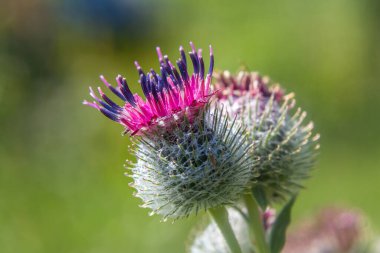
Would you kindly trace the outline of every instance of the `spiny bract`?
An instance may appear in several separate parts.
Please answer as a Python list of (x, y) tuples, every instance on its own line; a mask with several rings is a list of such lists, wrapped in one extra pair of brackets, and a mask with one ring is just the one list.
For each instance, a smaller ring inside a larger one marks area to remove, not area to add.
[(279, 86), (268, 87), (269, 79), (261, 77), (258, 73), (241, 71), (237, 76), (232, 76), (229, 72), (225, 71), (216, 75), (215, 90), (221, 91), (218, 95), (219, 101), (223, 103), (231, 116), (237, 116), (247, 126), (247, 130), (254, 145), (255, 169), (259, 171), (260, 176), (254, 180), (253, 187), (255, 194), (260, 194), (266, 202), (271, 202), (285, 199), (294, 194), (302, 187), (302, 180), (308, 178), (317, 154), (319, 134), (313, 135), (313, 123), (304, 124), (306, 113), (299, 108), (294, 112), (295, 101), (292, 94), (285, 95)]
[(151, 214), (157, 213), (166, 218), (179, 218), (204, 210), (221, 205), (232, 204), (241, 196), (242, 192), (246, 190), (253, 175), (252, 166), (252, 159), (249, 151), (251, 147), (247, 141), (242, 127), (231, 121), (222, 109), (210, 111), (208, 107), (201, 114), (200, 118), (191, 123), (179, 118), (177, 123), (170, 126), (168, 131), (168, 125), (157, 130), (157, 132), (142, 136), (136, 146), (136, 154), (139, 160), (130, 166), (132, 179), (135, 181), (131, 184), (137, 191), (135, 195), (143, 200), (143, 206), (152, 210)]

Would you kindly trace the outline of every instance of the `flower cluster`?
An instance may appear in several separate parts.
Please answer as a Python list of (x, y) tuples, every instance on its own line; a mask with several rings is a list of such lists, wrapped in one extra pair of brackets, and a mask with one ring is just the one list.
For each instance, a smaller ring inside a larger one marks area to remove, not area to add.
[[(151, 210), (149, 214), (160, 214), (164, 220), (186, 217), (204, 210), (209, 212), (215, 223), (211, 223), (202, 234), (196, 238), (190, 252), (229, 252), (233, 253), (254, 252), (260, 253), (279, 252), (283, 246), (276, 242), (284, 238), (285, 229), (277, 224), (286, 223), (297, 192), (302, 186), (302, 180), (308, 177), (317, 153), (319, 135), (313, 134), (313, 123), (303, 124), (306, 114), (300, 109), (294, 110), (295, 101), (292, 94), (286, 95), (279, 86), (269, 87), (269, 79), (252, 72), (240, 72), (235, 76), (226, 71), (214, 75), (216, 81), (212, 83), (214, 64), (214, 57), (211, 45), (209, 65), (207, 74), (201, 50), (190, 43), (191, 49), (189, 53), (191, 64), (188, 63), (184, 49), (180, 47), (180, 56), (175, 65), (157, 48), (159, 71), (144, 72), (137, 62), (135, 63), (144, 97), (132, 92), (125, 78), (120, 75), (116, 77), (116, 86), (111, 85), (102, 75), (100, 78), (106, 87), (117, 97), (122, 100), (122, 104), (116, 103), (98, 87), (97, 93), (90, 86), (90, 94), (94, 101), (83, 103), (96, 109), (110, 119), (122, 125), (125, 133), (129, 134), (134, 145), (131, 151), (136, 156), (136, 161), (128, 162), (128, 175), (134, 181), (129, 184), (136, 190), (134, 195), (142, 200), (142, 206)], [(290, 201), (285, 205), (275, 222), (272, 210), (262, 211), (269, 203), (290, 198)], [(231, 205), (237, 209), (225, 208)], [(229, 214), (233, 224), (229, 223)], [(189, 72), (189, 65), (194, 70)], [(268, 242), (274, 244), (269, 247)]]

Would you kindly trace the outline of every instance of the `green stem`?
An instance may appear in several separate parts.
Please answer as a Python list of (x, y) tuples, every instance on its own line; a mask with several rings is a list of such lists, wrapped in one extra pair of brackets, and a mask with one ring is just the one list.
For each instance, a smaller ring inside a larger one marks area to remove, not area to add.
[(219, 206), (221, 207), (212, 208), (208, 210), (210, 215), (216, 223), (222, 234), (229, 248), (232, 253), (242, 253), (240, 246), (236, 238), (228, 219), (228, 215), (227, 211), (224, 206)]
[(253, 196), (247, 194), (244, 196), (244, 200), (247, 208), (250, 221), (249, 224), (251, 234), (251, 238), (252, 242), (257, 247), (258, 253), (270, 253), (270, 250), (266, 241), (265, 232), (263, 225), (259, 206), (257, 202)]

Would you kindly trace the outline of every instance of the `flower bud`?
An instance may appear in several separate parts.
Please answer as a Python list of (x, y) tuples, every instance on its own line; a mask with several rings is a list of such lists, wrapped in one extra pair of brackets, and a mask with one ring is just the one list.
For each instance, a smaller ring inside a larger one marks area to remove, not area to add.
[(269, 87), (269, 79), (262, 77), (256, 73), (240, 71), (236, 76), (232, 76), (229, 72), (225, 71), (216, 75), (216, 82), (214, 88), (217, 93), (218, 100), (225, 105), (227, 110), (231, 116), (236, 116), (247, 126), (247, 130), (254, 145), (255, 169), (257, 169), (260, 175), (253, 183), (253, 187), (256, 193), (261, 193), (268, 202), (283, 200), (296, 193), (302, 186), (302, 180), (308, 178), (317, 154), (319, 134), (313, 135), (313, 123), (304, 123), (306, 113), (300, 109), (294, 110), (295, 101), (292, 94), (285, 95), (282, 89), (277, 86)]

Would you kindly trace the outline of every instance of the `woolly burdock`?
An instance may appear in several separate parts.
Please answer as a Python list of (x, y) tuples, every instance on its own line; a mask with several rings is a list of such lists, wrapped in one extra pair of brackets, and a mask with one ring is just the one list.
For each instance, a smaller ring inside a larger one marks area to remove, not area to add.
[(264, 202), (275, 202), (283, 200), (297, 193), (302, 186), (302, 181), (309, 177), (311, 168), (313, 167), (319, 146), (319, 134), (313, 134), (313, 122), (305, 123), (306, 112), (295, 108), (294, 94), (285, 95), (282, 89), (277, 85), (269, 87), (269, 78), (261, 77), (258, 73), (242, 71), (235, 76), (226, 71), (214, 75), (217, 79), (214, 88), (217, 92), (218, 101), (224, 104), (231, 117), (237, 116), (247, 127), (247, 131), (250, 136), (250, 140), (254, 143), (254, 155), (256, 163), (252, 170), (258, 170), (260, 176), (254, 179), (252, 186), (256, 197)]
[(157, 51), (160, 64), (160, 75), (152, 69), (146, 74), (137, 62), (136, 64), (140, 77), (140, 83), (145, 96), (145, 100), (136, 94), (132, 94), (125, 79), (119, 75), (116, 79), (118, 86), (114, 87), (101, 77), (106, 86), (117, 96), (125, 102), (123, 106), (117, 105), (99, 89), (101, 100), (90, 87), (90, 95), (96, 100), (92, 103), (85, 101), (84, 103), (97, 109), (109, 118), (119, 123), (125, 127), (125, 132), (130, 134), (135, 145), (133, 150), (137, 158), (136, 162), (129, 163), (130, 175), (133, 179), (131, 186), (136, 189), (135, 195), (143, 200), (143, 207), (151, 209), (151, 214), (157, 213), (165, 218), (171, 218), (175, 219), (189, 215), (198, 211), (234, 203), (246, 189), (254, 173), (251, 169), (253, 161), (249, 151), (251, 147), (246, 140), (246, 133), (242, 127), (231, 120), (222, 108), (210, 110), (210, 100), (213, 95), (210, 90), (214, 59), (212, 51), (210, 46), (210, 66), (206, 76), (201, 50), (197, 51), (191, 42), (192, 51), (189, 53), (194, 71), (191, 75), (188, 73), (186, 56), (182, 47), (180, 47), (180, 59), (176, 62), (178, 69), (171, 63), (167, 56), (163, 56), (159, 47)]

